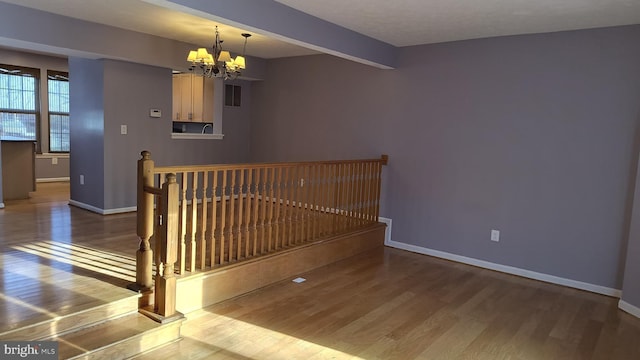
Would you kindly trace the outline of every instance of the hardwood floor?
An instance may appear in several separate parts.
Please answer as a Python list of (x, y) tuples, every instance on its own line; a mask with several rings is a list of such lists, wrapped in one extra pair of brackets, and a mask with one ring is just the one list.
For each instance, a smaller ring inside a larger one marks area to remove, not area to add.
[(24, 326), (30, 326), (63, 316), (83, 309), (87, 309), (132, 296), (131, 291), (125, 289), (127, 284), (135, 281), (135, 251), (137, 244), (135, 233), (135, 214), (126, 214), (106, 217), (69, 206), (69, 183), (41, 183), (30, 199), (6, 201), (6, 207), (0, 211), (0, 340), (6, 339), (11, 331)]
[[(143, 355), (139, 359), (464, 359), (640, 359), (640, 320), (617, 309), (617, 299), (384, 247), (301, 275), (307, 280), (299, 284), (287, 281), (188, 314), (182, 329), (183, 340)], [(137, 243), (134, 214), (102, 216), (68, 206), (68, 184), (38, 184), (38, 191), (28, 200), (8, 201), (0, 214), (0, 334), (20, 322), (58, 316), (67, 309), (81, 307), (94, 302), (107, 302), (118, 294), (134, 275), (133, 258)], [(103, 289), (87, 292), (87, 287), (97, 285)]]
[(640, 359), (640, 320), (617, 309), (617, 299), (491, 271), (385, 247), (302, 275), (307, 280), (299, 285), (289, 280), (189, 314), (181, 330), (184, 340), (139, 357), (145, 359), (437, 359)]

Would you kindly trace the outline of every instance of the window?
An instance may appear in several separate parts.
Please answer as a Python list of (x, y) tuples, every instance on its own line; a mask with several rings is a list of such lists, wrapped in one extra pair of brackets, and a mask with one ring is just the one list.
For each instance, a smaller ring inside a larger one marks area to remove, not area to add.
[(39, 118), (38, 84), (39, 80), (39, 69), (13, 66), (0, 64), (0, 138), (4, 139), (25, 140), (30, 140), (37, 141)]
[(49, 152), (69, 152), (69, 86), (68, 73), (48, 70), (47, 75), (49, 114)]
[(233, 106), (237, 107), (241, 106), (241, 86), (237, 85), (225, 84), (225, 106)]

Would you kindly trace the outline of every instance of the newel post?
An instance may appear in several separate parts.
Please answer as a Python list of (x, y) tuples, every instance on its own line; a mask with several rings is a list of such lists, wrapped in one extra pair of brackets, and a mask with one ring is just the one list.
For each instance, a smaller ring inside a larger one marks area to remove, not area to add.
[(174, 264), (177, 260), (179, 212), (179, 186), (176, 181), (176, 174), (167, 174), (166, 181), (162, 186), (161, 199), (161, 218), (159, 219), (158, 234), (156, 247), (157, 255), (157, 266), (155, 296), (155, 312), (160, 315), (166, 317), (170, 317), (176, 314), (176, 280), (174, 272)]
[(153, 286), (152, 268), (153, 264), (153, 253), (150, 243), (150, 239), (153, 234), (154, 226), (153, 211), (154, 213), (154, 194), (145, 191), (145, 186), (153, 187), (153, 181), (154, 163), (151, 159), (151, 154), (147, 151), (143, 151), (137, 165), (137, 233), (139, 240), (139, 248), (136, 253), (136, 283), (131, 288), (144, 294), (140, 300), (140, 308), (151, 304), (151, 293)]

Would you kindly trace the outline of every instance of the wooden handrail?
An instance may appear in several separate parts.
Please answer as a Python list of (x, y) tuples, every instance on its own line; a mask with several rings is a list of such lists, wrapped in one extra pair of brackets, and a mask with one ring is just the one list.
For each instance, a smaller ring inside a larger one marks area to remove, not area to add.
[(379, 162), (383, 165), (387, 165), (388, 159), (388, 155), (382, 155), (381, 158), (370, 159), (350, 160), (313, 161), (305, 162), (286, 162), (264, 163), (225, 164), (201, 165), (186, 165), (164, 166), (159, 166), (154, 168), (156, 174), (159, 173), (178, 173), (192, 171), (219, 170), (228, 170), (242, 168), (258, 168), (289, 167), (312, 165), (325, 165), (348, 164), (353, 164), (365, 162)]
[(382, 166), (388, 163), (388, 155), (377, 159), (274, 163), (179, 166), (155, 166), (148, 151), (142, 151), (138, 166), (138, 235), (141, 244), (138, 253), (136, 288), (152, 289), (151, 247), (149, 242), (153, 234), (156, 245), (156, 272), (154, 297), (140, 303), (149, 307), (153, 304), (154, 313), (162, 317), (171, 317), (175, 312), (175, 294), (176, 274), (183, 276), (197, 271), (210, 269), (268, 254), (336, 235), (341, 232), (352, 231), (378, 221), (380, 199)]

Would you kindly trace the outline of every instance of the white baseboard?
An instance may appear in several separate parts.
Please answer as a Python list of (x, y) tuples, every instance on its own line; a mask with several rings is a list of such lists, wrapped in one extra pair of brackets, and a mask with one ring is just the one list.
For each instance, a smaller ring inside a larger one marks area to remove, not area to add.
[(392, 223), (392, 219), (388, 218), (380, 217), (378, 217), (379, 221), (385, 223), (387, 226), (385, 231), (385, 235), (384, 244), (388, 246), (392, 246), (388, 244), (392, 241), (391, 239)]
[(385, 241), (385, 245), (396, 248), (458, 262), (470, 265), (492, 270), (559, 285), (578, 289), (614, 297), (620, 298), (622, 293), (620, 289), (615, 289), (574, 280), (555, 276), (510, 266), (503, 265), (440, 251), (404, 243), (396, 242), (391, 240), (388, 242)]
[(640, 318), (640, 308), (630, 304), (626, 302), (621, 299), (618, 304), (618, 308), (638, 318)]
[(640, 318), (640, 308), (636, 306), (632, 305), (625, 301), (621, 299), (618, 302), (618, 309), (627, 312), (632, 315), (638, 318)]
[(137, 210), (137, 206), (123, 208), (109, 209), (101, 209), (94, 206), (73, 200), (69, 200), (69, 204), (83, 209), (97, 213), (102, 215), (106, 215), (117, 214), (122, 213), (133, 212)]
[(58, 182), (68, 182), (70, 181), (70, 177), (61, 177), (57, 178), (40, 178), (36, 179), (36, 183)]

